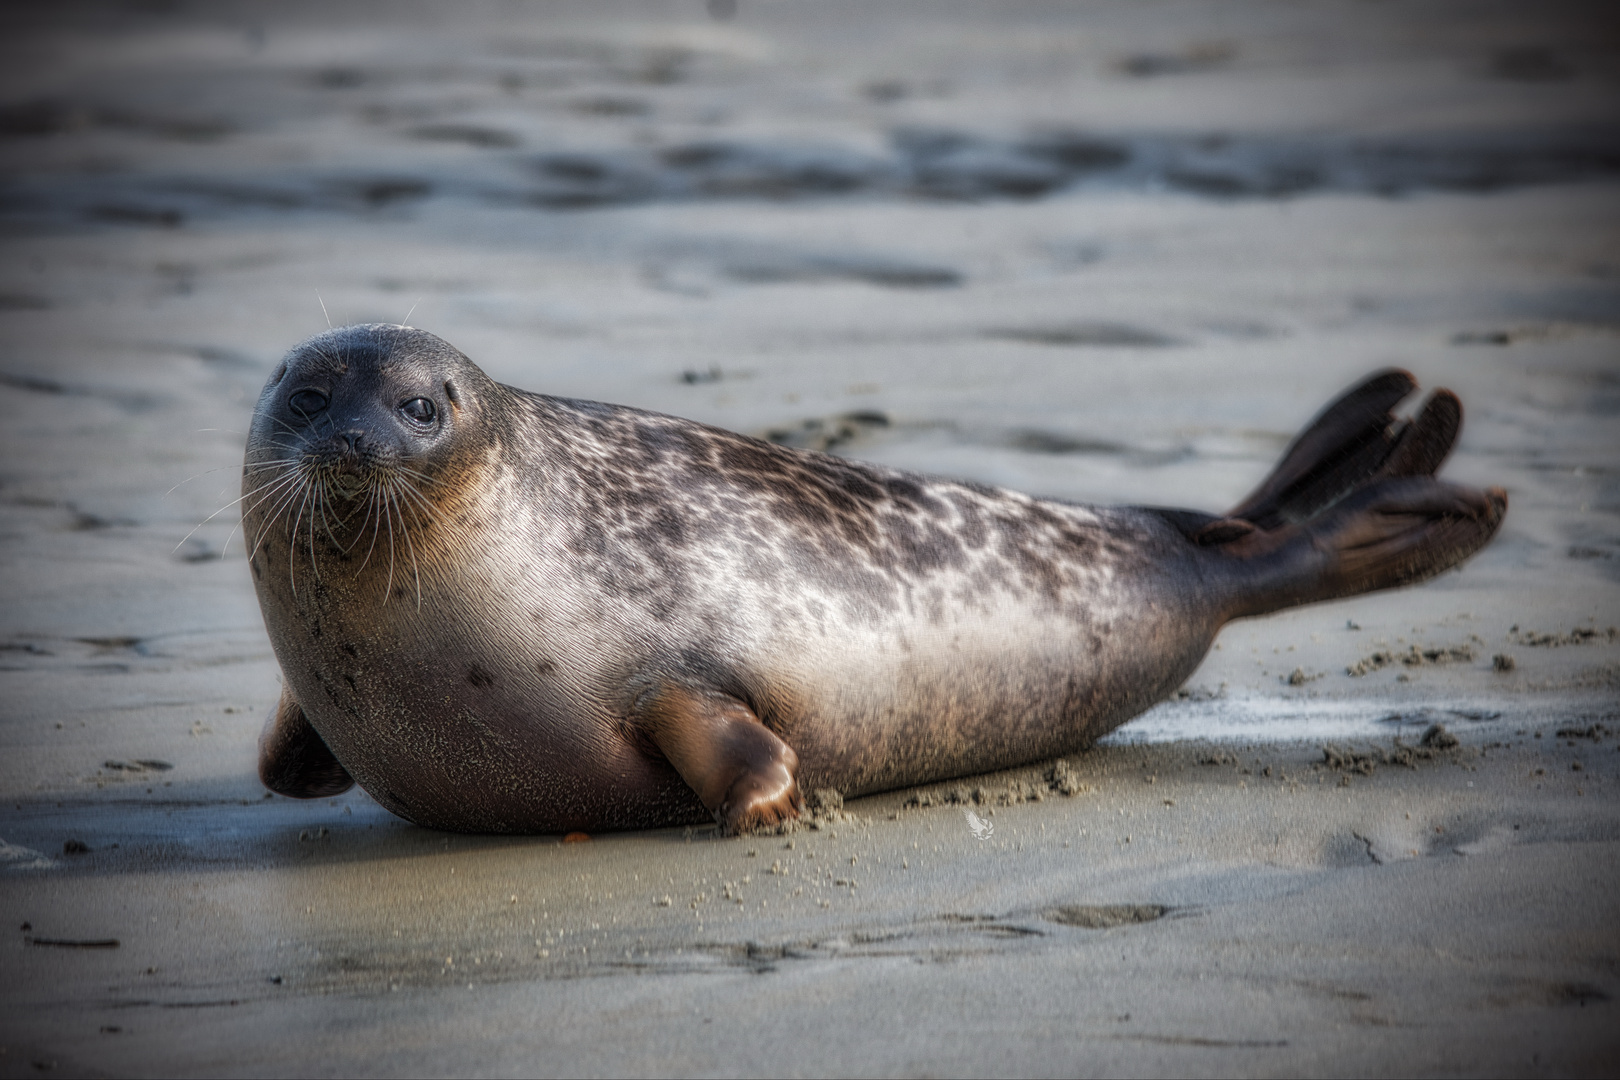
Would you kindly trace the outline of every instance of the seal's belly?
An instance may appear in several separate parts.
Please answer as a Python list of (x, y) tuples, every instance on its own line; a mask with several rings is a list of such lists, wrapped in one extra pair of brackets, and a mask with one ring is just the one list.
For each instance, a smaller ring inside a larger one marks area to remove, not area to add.
[(770, 654), (767, 696), (777, 687), (783, 737), (797, 751), (807, 786), (831, 786), (851, 795), (1010, 766), (1074, 751), (1177, 688), (1202, 658), (1215, 630), (1206, 620), (1175, 615), (1162, 601), (1138, 597), (1132, 605), (1102, 596), (1079, 617), (1049, 607), (1008, 601), (935, 617), (901, 618), (806, 639), (801, 634)]
[(303, 635), (273, 641), (287, 677), (311, 724), (360, 785), (388, 809), (419, 824), (462, 831), (524, 832), (637, 827), (708, 818), (700, 802), (672, 768), (625, 739), (619, 719), (600, 696), (586, 692), (601, 676), (561, 656), (554, 659), (532, 638), (490, 641), (489, 626), (475, 627), (444, 611), (427, 618), (435, 633), (411, 633), (412, 620), (398, 620), (405, 631), (384, 639), (372, 628), (321, 623), (348, 644), (341, 650), (322, 649)]
[[(1171, 627), (1188, 625), (1142, 600), (1136, 610), (1100, 601), (1086, 609), (1087, 618), (1006, 601), (918, 617), (905, 613), (855, 626), (831, 620), (812, 633), (797, 625), (735, 643), (730, 659), (764, 716), (798, 754), (804, 788), (832, 787), (851, 795), (1009, 766), (1071, 751), (1176, 687), (1202, 655), (1208, 634), (1188, 633), (1180, 645), (1166, 640)], [(659, 674), (651, 651), (635, 666), (583, 662), (611, 654), (604, 646), (556, 651), (539, 628), (492, 643), (491, 628), (443, 610), (423, 616), (435, 632), (383, 640), (359, 627), (334, 626), (351, 644), (340, 653), (289, 640), (282, 666), (313, 725), (362, 786), (388, 808), (419, 823), (457, 829), (520, 831), (639, 826), (708, 816), (687, 786), (667, 763), (627, 736), (623, 713), (636, 678)], [(1167, 664), (1167, 652), (1185, 657)]]

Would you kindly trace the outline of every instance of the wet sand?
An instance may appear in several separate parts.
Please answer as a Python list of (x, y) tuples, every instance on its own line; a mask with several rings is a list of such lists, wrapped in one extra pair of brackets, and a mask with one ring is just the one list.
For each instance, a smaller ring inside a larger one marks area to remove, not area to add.
[[(1592, 8), (1421, 5), (1015, 6), (819, 10), (745, 3), (730, 21), (691, 5), (558, 6), (520, 20), (498, 9), (233, 7), (10, 12), (0, 42), (0, 380), (15, 408), (0, 435), (0, 745), (1, 1071), (8, 1075), (421, 1073), (537, 1074), (1612, 1073), (1620, 1063), (1620, 639), (1620, 395), (1620, 158), (1612, 105), (1620, 61)], [(503, 382), (668, 411), (798, 445), (1065, 498), (1219, 509), (1240, 499), (1317, 407), (1366, 370), (1395, 363), (1462, 395), (1468, 422), (1447, 476), (1507, 487), (1512, 510), (1493, 546), (1429, 585), (1232, 626), (1180, 695), (1068, 763), (1072, 796), (1053, 789), (1045, 767), (851, 802), (849, 819), (787, 838), (716, 839), (709, 830), (599, 836), (586, 843), (433, 834), (391, 818), (361, 793), (310, 804), (266, 797), (253, 776), (253, 740), (278, 688), (231, 509), (251, 402), (280, 353), (327, 322), (406, 320), (445, 336)], [(1419, 745), (1437, 723), (1460, 743)]]

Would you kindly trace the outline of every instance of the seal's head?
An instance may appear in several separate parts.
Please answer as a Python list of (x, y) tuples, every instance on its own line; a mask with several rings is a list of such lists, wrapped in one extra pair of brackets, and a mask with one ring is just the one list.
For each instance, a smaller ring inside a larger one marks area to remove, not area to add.
[(281, 522), (294, 544), (303, 529), (312, 562), (320, 548), (341, 559), (353, 553), (368, 557), (380, 537), (416, 532), (435, 515), (434, 491), (459, 459), (458, 446), (473, 423), (477, 401), (493, 385), (468, 359), (437, 336), (405, 326), (370, 324), (332, 329), (295, 347), (273, 373), (259, 399), (249, 437), (244, 474), (244, 521), (252, 550)]

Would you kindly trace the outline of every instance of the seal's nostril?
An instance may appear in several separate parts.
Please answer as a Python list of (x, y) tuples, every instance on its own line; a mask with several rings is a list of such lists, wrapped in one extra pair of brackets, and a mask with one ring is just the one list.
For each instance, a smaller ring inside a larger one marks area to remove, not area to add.
[(350, 451), (357, 451), (361, 442), (364, 432), (359, 430), (351, 430), (341, 433), (341, 437)]

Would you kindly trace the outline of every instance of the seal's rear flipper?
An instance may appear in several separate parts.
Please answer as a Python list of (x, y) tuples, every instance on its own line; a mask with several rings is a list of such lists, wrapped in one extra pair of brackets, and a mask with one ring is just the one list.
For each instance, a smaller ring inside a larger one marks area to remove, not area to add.
[(728, 833), (737, 834), (797, 817), (802, 803), (795, 775), (799, 760), (793, 750), (765, 726), (748, 706), (735, 697), (666, 683), (637, 704), (640, 730), (655, 744)]
[(1413, 421), (1398, 420), (1389, 410), (1417, 387), (1407, 372), (1390, 370), (1375, 374), (1333, 402), (1295, 439), (1279, 465), (1257, 490), (1224, 517), (1209, 520), (1171, 519), (1191, 540), (1219, 555), (1229, 589), (1228, 617), (1240, 617), (1414, 583), (1444, 571), (1468, 558), (1494, 535), (1505, 513), (1507, 497), (1501, 489), (1478, 490), (1433, 479), (1461, 429), (1462, 409), (1456, 395), (1438, 389)]
[(265, 724), (259, 740), (259, 773), (261, 780), (269, 790), (289, 797), (309, 799), (336, 796), (353, 786), (353, 779), (309, 723), (302, 710), (287, 688), (283, 687), (281, 698)]
[(1365, 483), (1380, 476), (1433, 476), (1449, 453), (1461, 429), (1462, 411), (1457, 396), (1442, 388), (1431, 397), (1417, 418), (1409, 422), (1395, 417), (1390, 409), (1418, 388), (1415, 379), (1405, 371), (1390, 369), (1372, 375), (1328, 405), (1294, 441), (1270, 476), (1227, 516), (1270, 530), (1289, 522), (1306, 521)]
[(1256, 529), (1240, 539), (1213, 547), (1229, 570), (1227, 618), (1259, 615), (1284, 608), (1413, 584), (1459, 564), (1491, 540), (1506, 513), (1507, 495), (1499, 488), (1480, 490), (1424, 477), (1384, 478), (1367, 485), (1316, 518), (1268, 532)]

